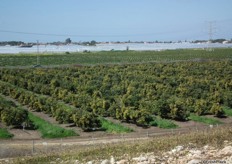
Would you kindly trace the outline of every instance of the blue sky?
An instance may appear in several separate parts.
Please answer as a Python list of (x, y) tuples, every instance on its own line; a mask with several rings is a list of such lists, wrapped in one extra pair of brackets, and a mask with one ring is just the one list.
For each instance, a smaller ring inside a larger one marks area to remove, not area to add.
[(37, 39), (41, 42), (63, 41), (70, 36), (72, 41), (88, 41), (92, 40), (101, 41), (156, 41), (154, 40), (163, 41), (194, 40), (199, 39), (208, 39), (209, 21), (215, 21), (212, 25), (213, 38), (223, 38), (232, 39), (232, 0), (1, 0), (0, 5), (0, 41), (20, 40), (27, 42), (36, 42)]

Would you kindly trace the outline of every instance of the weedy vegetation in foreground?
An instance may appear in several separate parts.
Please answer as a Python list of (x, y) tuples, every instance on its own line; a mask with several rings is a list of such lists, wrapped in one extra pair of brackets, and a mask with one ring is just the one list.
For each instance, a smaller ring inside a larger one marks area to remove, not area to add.
[(77, 160), (83, 162), (92, 161), (96, 161), (100, 159), (109, 159), (111, 155), (115, 157), (116, 160), (126, 158), (131, 158), (142, 153), (151, 152), (155, 153), (157, 155), (161, 155), (162, 152), (167, 151), (178, 145), (187, 146), (191, 143), (191, 147), (201, 147), (207, 145), (213, 146), (218, 148), (222, 147), (225, 140), (232, 141), (231, 134), (232, 136), (232, 128), (226, 127), (222, 128), (217, 128), (206, 131), (198, 132), (191, 132), (186, 134), (170, 136), (166, 136), (158, 137), (150, 139), (133, 142), (123, 142), (115, 144), (102, 144), (90, 149), (85, 149), (81, 150), (77, 148), (70, 149), (70, 150), (65, 152), (52, 154), (48, 154), (39, 156), (35, 156), (26, 158), (22, 161), (22, 157), (15, 160), (16, 163), (21, 163), (25, 164), (34, 163), (48, 163), (54, 161), (58, 158), (65, 161)]

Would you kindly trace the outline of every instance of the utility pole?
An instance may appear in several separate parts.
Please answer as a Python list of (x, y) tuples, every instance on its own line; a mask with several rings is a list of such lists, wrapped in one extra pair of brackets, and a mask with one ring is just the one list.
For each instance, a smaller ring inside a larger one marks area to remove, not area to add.
[(37, 40), (37, 53), (39, 53), (39, 40)]
[(39, 40), (37, 40), (37, 66), (39, 66)]
[(214, 23), (216, 22), (211, 21), (209, 22), (208, 23), (208, 27), (209, 29), (208, 30), (209, 40), (211, 43), (213, 35), (214, 30), (213, 32), (214, 28)]
[(214, 50), (209, 48), (209, 44), (212, 43), (213, 36), (215, 33), (216, 29), (215, 25), (216, 27), (216, 22), (214, 21), (209, 21), (207, 22), (208, 26), (208, 38), (209, 36), (208, 41), (208, 49), (207, 47), (208, 51), (211, 51)]

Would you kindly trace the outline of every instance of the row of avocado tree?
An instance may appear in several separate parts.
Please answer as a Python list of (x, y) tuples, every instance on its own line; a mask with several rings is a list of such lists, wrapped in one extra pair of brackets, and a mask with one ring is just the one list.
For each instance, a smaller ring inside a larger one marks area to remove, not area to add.
[[(100, 128), (101, 124), (100, 120), (97, 115), (94, 114), (87, 111), (79, 110), (80, 109), (75, 109), (61, 102), (58, 102), (52, 98), (47, 96), (39, 95), (21, 88), (15, 87), (15, 86), (5, 82), (0, 81), (0, 93), (6, 96), (9, 96), (16, 100), (23, 105), (27, 105), (28, 106), (30, 110), (37, 111), (41, 111), (51, 115), (53, 117), (60, 123), (71, 122), (75, 123), (76, 125), (80, 127), (84, 130), (90, 130), (94, 128)], [(8, 125), (14, 124), (13, 120), (9, 118), (15, 118), (14, 112), (11, 111), (12, 108), (10, 104), (9, 106), (8, 115), (2, 113), (1, 117), (4, 117), (4, 120), (8, 120)], [(24, 110), (20, 110), (18, 111), (23, 111), (27, 116), (27, 112)], [(20, 115), (19, 117), (24, 121), (26, 120)]]
[(7, 126), (21, 126), (25, 123), (28, 123), (29, 121), (28, 116), (28, 112), (20, 107), (17, 106), (14, 102), (7, 100), (2, 96), (0, 96), (0, 122), (4, 123)]
[(71, 104), (85, 111), (92, 112), (98, 115), (107, 116), (111, 116), (121, 120), (131, 121), (136, 122), (134, 116), (138, 113), (148, 113), (158, 115), (164, 118), (168, 118), (180, 120), (187, 120), (190, 111), (199, 115), (212, 114), (219, 116), (223, 115), (222, 105), (232, 107), (231, 95), (232, 83), (230, 79), (231, 69), (231, 61), (224, 61), (222, 62), (212, 62), (200, 63), (192, 62), (161, 64), (156, 65), (152, 64), (128, 65), (122, 66), (102, 66), (75, 68), (55, 69), (22, 70), (18, 71), (12, 70), (3, 70), (1, 79), (15, 85), (40, 94), (44, 94)]

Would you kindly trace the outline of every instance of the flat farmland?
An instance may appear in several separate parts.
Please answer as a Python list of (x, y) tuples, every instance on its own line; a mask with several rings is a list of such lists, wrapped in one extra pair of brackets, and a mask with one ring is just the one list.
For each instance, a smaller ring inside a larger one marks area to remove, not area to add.
[[(198, 137), (198, 130), (206, 130), (210, 127), (230, 126), (232, 122), (231, 116), (232, 110), (232, 50), (228, 49), (217, 49), (213, 51), (199, 50), (172, 50), (156, 52), (152, 51), (124, 51), (53, 54), (24, 54), (0, 55), (1, 66), (0, 71), (0, 135), (1, 139), (13, 138), (13, 141), (2, 140), (2, 144), (8, 145), (2, 152), (1, 157), (9, 157), (22, 156), (28, 153), (31, 154), (31, 144), (33, 139), (40, 143), (46, 139), (60, 146), (60, 137), (64, 143), (71, 141), (83, 144), (85, 150), (90, 142), (96, 144), (93, 138), (98, 138), (99, 142), (106, 142), (110, 143), (128, 140), (129, 141), (144, 137), (185, 133), (197, 130), (193, 135)], [(23, 151), (20, 143), (28, 141), (28, 146)], [(41, 153), (48, 150), (44, 142), (42, 144)], [(36, 151), (40, 152), (40, 145), (36, 145)], [(9, 143), (19, 146), (19, 150)], [(88, 141), (82, 143), (83, 139)], [(51, 146), (49, 150), (55, 148)]]
[(30, 54), (0, 54), (0, 67), (15, 67), (24, 66), (31, 67), (38, 64), (38, 63), (43, 66), (80, 65), (78, 64), (85, 65), (108, 64), (125, 64), (136, 63), (159, 62), (168, 62), (192, 60), (200, 61), (203, 60), (212, 60), (227, 59), (231, 59), (232, 53), (231, 48), (225, 48), (223, 49), (219, 48), (215, 48), (214, 50), (192, 49), (167, 50), (159, 51), (109, 51), (78, 53), (60, 53), (54, 54), (50, 53)]
[[(103, 52), (68, 54), (41, 54), (40, 62), (45, 64), (38, 68), (30, 67), (25, 67), (36, 63), (30, 63), (30, 59), (37, 60), (38, 55), (34, 54), (20, 55), (0, 55), (2, 61), (12, 61), (12, 64), (4, 64), (0, 71), (0, 88), (1, 94), (17, 102), (18, 106), (11, 102), (5, 103), (6, 100), (2, 100), (4, 107), (1, 112), (2, 124), (9, 126), (21, 126), (28, 121), (40, 122), (37, 118), (33, 117), (30, 112), (41, 112), (52, 118), (60, 124), (68, 124), (81, 128), (84, 132), (105, 131), (116, 133), (130, 132), (134, 130), (119, 124), (123, 123), (132, 124), (139, 127), (148, 128), (153, 126), (163, 128), (178, 128), (178, 125), (173, 122), (178, 121), (186, 122), (193, 121), (208, 124), (220, 124), (219, 119), (230, 115), (232, 106), (231, 102), (232, 92), (232, 74), (231, 49), (215, 49), (214, 51), (198, 50), (170, 50), (158, 52), (150, 51), (141, 52), (133, 51)], [(18, 123), (14, 120), (10, 121), (12, 116), (10, 113), (11, 109), (19, 116)], [(72, 132), (69, 132), (68, 135), (76, 135)], [(25, 106), (24, 110), (19, 106)], [(43, 125), (34, 123), (36, 126)], [(207, 119), (208, 116), (214, 116)], [(22, 68), (16, 66), (21, 65)], [(10, 68), (7, 66), (15, 66)]]

